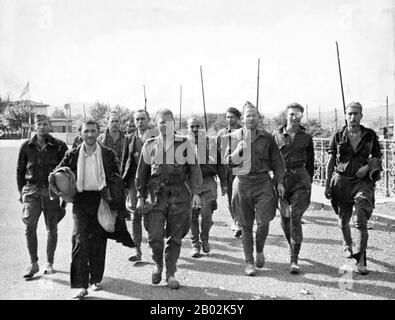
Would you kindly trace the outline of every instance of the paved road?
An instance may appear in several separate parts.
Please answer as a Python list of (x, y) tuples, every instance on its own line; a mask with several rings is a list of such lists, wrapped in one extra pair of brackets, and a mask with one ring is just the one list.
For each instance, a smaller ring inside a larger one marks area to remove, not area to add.
[[(177, 300), (222, 299), (341, 299), (395, 299), (395, 273), (394, 226), (376, 222), (370, 233), (368, 257), (368, 265), (372, 272), (367, 276), (360, 276), (351, 271), (356, 269), (353, 262), (342, 257), (340, 232), (336, 225), (335, 215), (327, 211), (309, 210), (304, 217), (304, 241), (301, 252), (300, 265), (303, 271), (300, 275), (295, 276), (288, 273), (288, 249), (280, 227), (280, 221), (278, 215), (272, 222), (265, 252), (267, 262), (265, 267), (254, 277), (243, 276), (244, 262), (241, 240), (233, 238), (230, 229), (230, 218), (226, 208), (225, 198), (220, 198), (219, 203), (219, 210), (215, 212), (211, 241), (212, 253), (196, 259), (190, 257), (191, 246), (188, 237), (184, 241), (178, 265), (179, 270), (177, 276), (183, 286), (177, 291), (169, 291), (164, 282), (157, 286), (150, 284), (150, 277), (153, 266), (145, 236), (143, 253), (146, 263), (135, 268), (127, 259), (130, 250), (110, 240), (107, 249), (107, 257), (103, 292), (90, 292), (89, 299), (173, 299)], [(71, 259), (71, 239), (72, 225), (71, 208), (68, 207), (66, 216), (59, 226), (59, 241), (55, 262), (56, 274), (44, 276), (41, 271), (35, 279), (26, 281), (21, 277), (29, 261), (24, 236), (24, 227), (20, 219), (22, 206), (17, 201), (15, 171), (18, 148), (0, 141), (0, 202), (1, 206), (0, 237), (1, 268), (0, 287), (0, 299), (68, 299), (72, 296), (69, 287), (69, 267)], [(45, 261), (45, 244), (46, 234), (44, 222), (41, 218), (39, 225), (39, 261), (43, 268)], [(349, 270), (345, 274), (340, 268)]]

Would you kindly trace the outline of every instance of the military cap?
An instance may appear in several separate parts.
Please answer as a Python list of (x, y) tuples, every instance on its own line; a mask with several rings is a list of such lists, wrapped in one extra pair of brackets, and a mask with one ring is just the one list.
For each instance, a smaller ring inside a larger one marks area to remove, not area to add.
[(359, 109), (362, 113), (362, 105), (358, 102), (351, 102), (351, 103), (347, 105), (346, 109), (351, 108)]
[(34, 118), (34, 122), (37, 123), (37, 122), (46, 120), (50, 121), (50, 119), (47, 115), (43, 114), (35, 114)]

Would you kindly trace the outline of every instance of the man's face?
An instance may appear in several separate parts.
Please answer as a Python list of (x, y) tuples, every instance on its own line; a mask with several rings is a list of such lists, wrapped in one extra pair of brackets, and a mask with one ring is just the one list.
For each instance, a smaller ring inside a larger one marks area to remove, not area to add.
[(170, 114), (165, 114), (167, 115), (162, 115), (158, 116), (157, 120), (157, 124), (159, 132), (163, 135), (166, 135), (166, 132), (174, 132), (174, 120)]
[(49, 133), (51, 129), (49, 120), (40, 120), (35, 123), (35, 129), (38, 135), (41, 136), (47, 136)]
[(256, 129), (257, 126), (259, 121), (259, 116), (257, 110), (254, 108), (246, 108), (244, 111), (243, 116), (243, 120), (245, 125), (247, 129), (252, 129), (252, 130)]
[(303, 113), (299, 109), (295, 108), (290, 108), (288, 109), (287, 110), (287, 123), (291, 124), (292, 125), (300, 125), (301, 121), (303, 117)]
[(358, 108), (357, 108), (350, 107), (346, 109), (346, 115), (347, 123), (352, 126), (356, 126), (360, 124), (362, 117), (363, 116), (361, 110)]
[(109, 119), (109, 130), (113, 132), (119, 131), (120, 129), (120, 120), (119, 116), (111, 116)]
[(143, 131), (148, 129), (149, 119), (149, 118), (145, 112), (136, 112), (134, 116), (134, 121), (138, 130), (143, 130)]
[(188, 122), (188, 131), (191, 136), (193, 135), (193, 136), (197, 137), (199, 132), (200, 126), (199, 122), (195, 119), (194, 119)]
[(232, 113), (228, 112), (226, 114), (226, 122), (229, 127), (234, 128), (235, 128), (238, 122), (238, 118)]
[(128, 134), (133, 133), (136, 129), (136, 128), (135, 124), (133, 120), (129, 120), (127, 123), (127, 125), (126, 130)]
[(94, 124), (84, 124), (82, 128), (82, 137), (84, 141), (88, 146), (92, 146), (96, 144), (97, 138), (99, 133), (96, 125)]

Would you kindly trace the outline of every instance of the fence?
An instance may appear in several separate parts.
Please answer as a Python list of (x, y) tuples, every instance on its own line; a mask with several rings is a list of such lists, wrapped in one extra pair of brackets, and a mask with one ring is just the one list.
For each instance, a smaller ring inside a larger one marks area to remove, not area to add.
[[(383, 159), (382, 163), (383, 167), (383, 170), (381, 174), (381, 178), (376, 184), (376, 191), (388, 197), (395, 194), (395, 140), (384, 140), (380, 140), (380, 143), (383, 155)], [(314, 178), (314, 182), (325, 186), (326, 178), (326, 166), (329, 156), (327, 152), (327, 148), (329, 147), (330, 139), (314, 138), (315, 165)]]

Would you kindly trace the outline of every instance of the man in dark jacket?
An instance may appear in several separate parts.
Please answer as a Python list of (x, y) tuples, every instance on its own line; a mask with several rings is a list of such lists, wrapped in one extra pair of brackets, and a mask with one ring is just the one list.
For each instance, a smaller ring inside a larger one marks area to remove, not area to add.
[[(226, 169), (224, 164), (221, 164), (221, 154), (216, 140), (206, 136), (204, 131), (201, 130), (201, 126), (199, 120), (191, 117), (188, 121), (188, 132), (193, 145), (195, 146), (196, 154), (203, 178), (202, 191), (200, 196), (201, 200), (201, 208), (198, 210), (192, 210), (191, 228), (192, 252), (192, 257), (196, 258), (200, 256), (200, 249), (202, 248), (204, 253), (210, 253), (209, 237), (209, 233), (213, 223), (212, 217), (214, 212), (217, 208), (217, 186), (216, 177), (219, 177), (222, 190), (226, 189)], [(199, 227), (199, 215), (202, 219)]]
[[(222, 129), (218, 133), (218, 142), (221, 147), (221, 151), (224, 153), (229, 151), (230, 146), (230, 133), (236, 130), (241, 128), (240, 122), (241, 114), (237, 108), (231, 107), (226, 110), (226, 119), (227, 127)], [(235, 177), (232, 173), (232, 169), (231, 169), (226, 166), (226, 171), (227, 183), (226, 188), (221, 187), (223, 195), (226, 193), (228, 198), (228, 208), (231, 215), (233, 221), (232, 228), (235, 237), (238, 238), (242, 235), (242, 231), (239, 220), (237, 217), (237, 212), (233, 211), (231, 203), (232, 195), (232, 185)]]
[(126, 209), (131, 213), (132, 227), (132, 237), (135, 244), (135, 252), (129, 257), (129, 261), (139, 263), (142, 259), (141, 242), (142, 244), (142, 220), (143, 214), (141, 211), (137, 212), (136, 210), (137, 196), (136, 198), (137, 192), (135, 185), (135, 180), (137, 167), (143, 144), (147, 139), (155, 136), (153, 133), (157, 131), (148, 129), (150, 119), (149, 114), (145, 109), (139, 109), (134, 114), (134, 122), (138, 130), (131, 134), (126, 136), (121, 166), (122, 177), (127, 187)]
[[(332, 138), (328, 151), (330, 155), (327, 168), (327, 179), (325, 191), (325, 196), (330, 199), (335, 211), (339, 216), (339, 227), (342, 229), (344, 250), (347, 258), (356, 258), (358, 273), (364, 275), (368, 274), (368, 270), (366, 264), (366, 253), (368, 238), (368, 231), (367, 224), (372, 214), (374, 206), (374, 192), (375, 182), (380, 179), (381, 168), (381, 159), (382, 155), (377, 135), (372, 129), (366, 128), (360, 124), (362, 117), (362, 105), (358, 102), (351, 102), (346, 109), (346, 119), (347, 125), (335, 133)], [(349, 222), (353, 214), (356, 231), (356, 253), (353, 255), (352, 246), (352, 240)]]
[(37, 224), (42, 211), (43, 212), (48, 233), (47, 244), (47, 265), (44, 272), (48, 274), (53, 272), (54, 256), (57, 244), (57, 225), (61, 221), (65, 214), (65, 209), (60, 206), (59, 198), (50, 199), (48, 189), (48, 178), (49, 174), (57, 165), (60, 162), (68, 148), (66, 144), (50, 135), (50, 119), (44, 115), (37, 114), (35, 117), (35, 127), (36, 133), (31, 139), (26, 141), (22, 144), (19, 152), (17, 168), (17, 184), (20, 197), (19, 200), (24, 205), (22, 219), (26, 227), (25, 232), (31, 263), (23, 278), (31, 278), (39, 271), (37, 251)]
[(105, 260), (107, 236), (105, 231), (100, 224), (98, 220), (98, 210), (102, 197), (108, 200), (108, 186), (109, 178), (115, 174), (119, 174), (119, 163), (114, 151), (97, 143), (97, 139), (99, 131), (99, 125), (93, 120), (89, 120), (82, 125), (82, 135), (84, 142), (72, 150), (68, 151), (58, 167), (68, 167), (77, 175), (77, 193), (74, 198), (73, 205), (73, 214), (74, 226), (72, 240), (72, 259), (70, 272), (71, 284), (71, 288), (79, 289), (73, 298), (82, 299), (88, 294), (87, 287), (88, 289), (89, 283), (94, 291), (100, 290), (105, 266)]
[(294, 103), (287, 106), (286, 110), (287, 114), (287, 123), (274, 133), (274, 137), (285, 161), (286, 171), (284, 183), (285, 191), (285, 201), (287, 201), (290, 207), (290, 214), (289, 218), (281, 214), (281, 224), (288, 243), (290, 247), (290, 272), (297, 275), (300, 271), (298, 264), (298, 258), (303, 237), (302, 226), (301, 220), (304, 213), (310, 205), (311, 191), (311, 184), (313, 180), (314, 170), (314, 149), (312, 137), (300, 124), (303, 117), (304, 108), (299, 103)]

